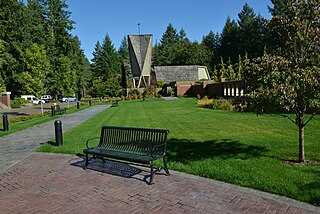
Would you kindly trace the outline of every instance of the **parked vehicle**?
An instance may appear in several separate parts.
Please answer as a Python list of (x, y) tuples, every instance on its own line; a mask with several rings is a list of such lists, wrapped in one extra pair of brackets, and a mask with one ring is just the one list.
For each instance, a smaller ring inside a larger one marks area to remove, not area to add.
[(30, 103), (37, 104), (41, 104), (41, 102), (44, 103), (46, 102), (44, 100), (40, 100), (33, 95), (22, 95), (21, 98), (22, 98), (30, 102)]
[(64, 97), (59, 99), (60, 102), (76, 102), (77, 100), (77, 98), (73, 96), (66, 96)]
[(50, 95), (44, 95), (40, 98), (43, 100), (47, 103), (48, 103), (52, 100), (52, 96)]

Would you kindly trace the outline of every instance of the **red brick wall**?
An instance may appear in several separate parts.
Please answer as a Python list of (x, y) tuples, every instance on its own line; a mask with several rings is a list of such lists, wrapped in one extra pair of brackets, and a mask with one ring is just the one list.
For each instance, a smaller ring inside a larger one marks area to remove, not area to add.
[[(216, 83), (211, 82), (213, 81), (206, 81), (201, 83), (203, 84), (195, 85), (195, 81), (184, 81), (182, 82), (176, 82), (176, 94), (177, 96), (181, 95), (185, 95), (193, 97), (196, 97), (198, 94), (202, 96), (217, 97), (232, 97), (241, 96), (240, 93), (240, 89), (243, 89), (243, 81), (231, 81)], [(229, 92), (230, 93), (225, 93), (225, 92)]]
[(4, 92), (0, 97), (0, 102), (5, 105), (9, 108), (11, 108), (11, 101), (10, 96), (11, 92)]

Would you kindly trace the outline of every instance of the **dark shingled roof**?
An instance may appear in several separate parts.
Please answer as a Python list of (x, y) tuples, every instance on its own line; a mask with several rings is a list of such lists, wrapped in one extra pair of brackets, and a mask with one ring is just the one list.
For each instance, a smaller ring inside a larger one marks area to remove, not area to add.
[[(205, 66), (193, 65), (187, 65), (185, 66), (155, 66), (154, 68), (157, 80), (158, 81), (163, 81), (166, 83), (174, 82), (179, 81), (196, 81), (200, 80), (199, 77), (199, 67), (204, 68), (207, 70)], [(210, 78), (207, 73), (206, 75), (209, 80)]]

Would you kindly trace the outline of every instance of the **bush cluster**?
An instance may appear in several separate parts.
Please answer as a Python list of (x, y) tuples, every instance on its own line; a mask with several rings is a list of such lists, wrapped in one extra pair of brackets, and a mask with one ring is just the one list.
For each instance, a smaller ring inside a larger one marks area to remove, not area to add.
[(22, 98), (16, 98), (12, 100), (11, 101), (11, 108), (22, 108), (20, 107), (26, 104), (29, 103), (28, 101)]
[(211, 109), (228, 110), (234, 110), (235, 108), (231, 101), (226, 99), (209, 99), (206, 95), (204, 98), (200, 99), (198, 99), (197, 104), (198, 107), (211, 108)]

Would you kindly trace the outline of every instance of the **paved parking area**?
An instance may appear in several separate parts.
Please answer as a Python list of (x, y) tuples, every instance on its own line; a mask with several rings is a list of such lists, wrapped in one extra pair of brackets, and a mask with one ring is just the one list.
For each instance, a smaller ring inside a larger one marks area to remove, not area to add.
[(286, 198), (212, 180), (176, 172), (171, 172), (170, 177), (160, 173), (155, 175), (155, 183), (149, 186), (143, 179), (149, 174), (147, 170), (128, 165), (109, 162), (104, 164), (100, 161), (92, 161), (87, 170), (82, 170), (83, 158), (71, 155), (33, 153), (12, 167), (0, 173), (0, 213), (104, 213), (213, 213), (298, 213), (320, 213), (320, 208)]
[[(6, 109), (0, 108), (0, 115), (2, 120), (2, 115), (4, 114), (8, 115), (8, 119), (10, 120), (12, 118), (16, 117), (27, 116), (33, 114), (41, 114), (41, 106), (39, 105), (33, 105), (29, 104), (31, 105), (27, 107), (17, 108)], [(60, 105), (63, 108), (68, 108), (77, 104), (75, 103), (77, 102), (61, 103), (60, 102), (56, 104)], [(52, 107), (53, 103), (46, 103), (44, 104), (43, 105), (43, 110), (44, 112), (49, 111), (51, 112), (51, 105)]]

